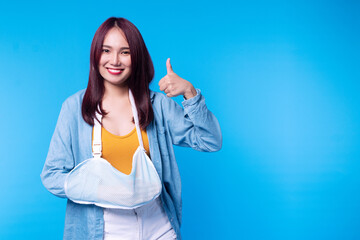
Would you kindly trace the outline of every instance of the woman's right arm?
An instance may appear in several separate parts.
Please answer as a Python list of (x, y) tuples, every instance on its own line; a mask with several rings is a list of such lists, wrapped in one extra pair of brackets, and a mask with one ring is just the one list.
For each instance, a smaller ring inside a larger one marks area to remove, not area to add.
[(53, 194), (59, 197), (65, 198), (64, 183), (67, 175), (74, 167), (74, 159), (72, 150), (71, 139), (70, 122), (72, 118), (72, 115), (70, 111), (68, 101), (65, 101), (62, 106), (58, 119), (54, 133), (51, 140), (49, 149), (47, 157), (41, 174), (41, 178), (42, 182), (45, 187), (49, 191)]

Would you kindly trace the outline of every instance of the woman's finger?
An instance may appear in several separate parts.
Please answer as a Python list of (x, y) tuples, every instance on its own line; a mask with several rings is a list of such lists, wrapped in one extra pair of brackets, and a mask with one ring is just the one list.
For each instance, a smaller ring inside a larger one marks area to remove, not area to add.
[(165, 81), (164, 79), (161, 79), (159, 83), (160, 90), (163, 91), (164, 91), (165, 88), (166, 90), (167, 85), (168, 85)]
[(172, 66), (170, 62), (170, 58), (168, 58), (166, 62), (167, 74), (173, 73), (173, 71)]

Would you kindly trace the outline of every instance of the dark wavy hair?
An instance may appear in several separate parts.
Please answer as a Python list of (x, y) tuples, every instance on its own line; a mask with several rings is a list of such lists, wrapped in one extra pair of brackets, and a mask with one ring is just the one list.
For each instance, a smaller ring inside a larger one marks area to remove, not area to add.
[[(102, 115), (108, 114), (103, 109), (101, 104), (105, 89), (104, 84), (104, 80), (99, 71), (99, 63), (102, 52), (102, 45), (105, 37), (109, 30), (115, 27), (120, 28), (124, 33), (129, 45), (131, 58), (131, 75), (126, 81), (126, 83), (131, 90), (133, 94), (138, 113), (140, 128), (145, 129), (153, 119), (154, 115), (150, 99), (150, 92), (149, 85), (154, 76), (154, 66), (142, 36), (136, 26), (126, 19), (111, 17), (104, 22), (97, 30), (92, 41), (90, 53), (90, 68), (88, 85), (82, 103), (82, 115), (84, 120), (93, 127), (94, 123), (95, 111)], [(101, 107), (99, 113), (97, 106)]]

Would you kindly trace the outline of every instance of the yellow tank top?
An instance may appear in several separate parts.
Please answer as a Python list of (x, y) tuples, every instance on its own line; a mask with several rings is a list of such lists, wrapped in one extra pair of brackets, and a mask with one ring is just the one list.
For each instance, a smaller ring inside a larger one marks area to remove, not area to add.
[[(121, 172), (128, 175), (131, 173), (132, 167), (132, 159), (135, 152), (139, 145), (138, 137), (135, 127), (131, 132), (126, 135), (122, 136), (115, 135), (109, 132), (103, 127), (101, 129), (102, 151), (102, 158), (106, 159), (114, 167)], [(149, 145), (147, 134), (145, 130), (142, 130), (141, 132), (145, 150), (148, 156), (150, 156)]]

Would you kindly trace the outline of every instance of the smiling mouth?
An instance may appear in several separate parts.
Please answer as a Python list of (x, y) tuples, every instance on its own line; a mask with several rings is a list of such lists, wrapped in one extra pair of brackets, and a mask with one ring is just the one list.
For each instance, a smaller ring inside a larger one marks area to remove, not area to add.
[(110, 74), (117, 75), (121, 74), (123, 71), (123, 69), (119, 69), (107, 68), (107, 69)]

